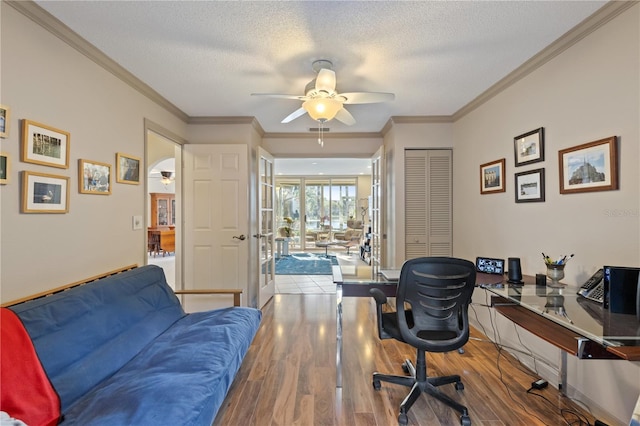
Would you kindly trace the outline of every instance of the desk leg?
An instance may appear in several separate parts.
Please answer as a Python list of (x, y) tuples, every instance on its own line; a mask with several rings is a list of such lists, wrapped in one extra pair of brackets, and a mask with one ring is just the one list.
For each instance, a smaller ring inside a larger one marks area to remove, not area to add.
[(342, 346), (343, 342), (342, 340), (343, 336), (342, 329), (342, 287), (339, 283), (336, 286), (336, 299), (337, 303), (336, 310), (336, 369), (336, 387), (341, 389), (343, 380), (342, 369)]
[(561, 362), (559, 376), (560, 374), (559, 380), (560, 378), (559, 389), (563, 396), (567, 396), (567, 352), (561, 349)]

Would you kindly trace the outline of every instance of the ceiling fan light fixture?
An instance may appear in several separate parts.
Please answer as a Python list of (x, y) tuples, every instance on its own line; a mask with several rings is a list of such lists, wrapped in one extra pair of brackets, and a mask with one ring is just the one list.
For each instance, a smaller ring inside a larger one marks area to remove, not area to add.
[(165, 186), (171, 183), (172, 179), (172, 172), (170, 171), (162, 171), (160, 172), (162, 177), (161, 179), (161, 183), (165, 185)]
[(313, 98), (315, 99), (310, 99), (304, 102), (302, 106), (313, 119), (322, 123), (330, 120), (334, 118), (338, 112), (343, 107), (340, 101), (330, 98)]

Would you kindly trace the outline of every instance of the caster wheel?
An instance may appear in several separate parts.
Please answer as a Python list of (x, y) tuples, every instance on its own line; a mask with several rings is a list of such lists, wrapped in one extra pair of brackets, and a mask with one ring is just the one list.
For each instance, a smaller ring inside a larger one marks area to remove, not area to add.
[(381, 384), (379, 380), (373, 380), (373, 388), (376, 390), (380, 390), (381, 388)]
[(464, 390), (464, 384), (461, 382), (456, 382), (455, 385), (455, 389), (458, 390)]
[(464, 426), (471, 426), (471, 422), (469, 416), (462, 415), (460, 421), (461, 419), (461, 425)]
[(409, 374), (410, 372), (410, 371), (406, 363), (407, 362), (403, 362), (402, 367), (402, 369), (405, 374)]
[(405, 414), (400, 414), (398, 417), (398, 421), (399, 425), (408, 425), (408, 416)]

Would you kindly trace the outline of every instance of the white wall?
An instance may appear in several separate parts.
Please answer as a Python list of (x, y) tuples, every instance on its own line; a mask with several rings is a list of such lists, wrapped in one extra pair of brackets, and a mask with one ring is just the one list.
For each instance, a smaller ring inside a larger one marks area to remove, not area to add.
[[(579, 284), (604, 265), (640, 266), (640, 128), (640, 5), (636, 5), (486, 103), (457, 121), (453, 125), (454, 158), (454, 255), (472, 260), (478, 255), (498, 258), (521, 257), (524, 274), (544, 273), (541, 251), (554, 256), (575, 253), (575, 257), (566, 267), (566, 282)], [(640, 389), (640, 363), (623, 361), (579, 361), (569, 356), (569, 387), (594, 408), (604, 409), (627, 424)], [(558, 150), (601, 139), (610, 136), (619, 136), (619, 190), (613, 191), (560, 195)], [(513, 137), (539, 127), (545, 127), (545, 161), (521, 167), (514, 167)], [(546, 202), (515, 204), (514, 173), (542, 167), (546, 174)], [(479, 189), (479, 165), (506, 157), (506, 192), (481, 196)], [(557, 365), (558, 352), (535, 340), (525, 344)], [(512, 344), (519, 345), (512, 328), (501, 337)], [(476, 294), (475, 301), (484, 302), (484, 295)], [(485, 320), (485, 329), (491, 329)]]
[(280, 157), (303, 157), (303, 156), (316, 158), (327, 157), (337, 157), (346, 158), (350, 157), (361, 158), (370, 158), (382, 144), (382, 137), (363, 135), (365, 136), (343, 134), (339, 135), (325, 135), (323, 147), (317, 141), (317, 135), (310, 134), (301, 136), (296, 135), (284, 137), (268, 136), (263, 139), (263, 148), (275, 156)]
[[(115, 159), (117, 151), (144, 159), (144, 119), (148, 118), (179, 134), (185, 134), (186, 124), (26, 17), (6, 3), (1, 2), (1, 104), (11, 107), (10, 138), (0, 140), (0, 149), (9, 154), (12, 162), (11, 184), (0, 186), (0, 216), (1, 226), (0, 263), (1, 301), (8, 301), (133, 263), (145, 264), (144, 230), (132, 230), (132, 215), (145, 216), (145, 201), (144, 184), (131, 185), (112, 182), (112, 194), (107, 196), (78, 193), (78, 158), (110, 163), (115, 177)], [(68, 170), (20, 162), (20, 123), (22, 119), (34, 120), (70, 132), (70, 162)], [(26, 170), (70, 177), (70, 193), (69, 214), (20, 214), (20, 172)]]

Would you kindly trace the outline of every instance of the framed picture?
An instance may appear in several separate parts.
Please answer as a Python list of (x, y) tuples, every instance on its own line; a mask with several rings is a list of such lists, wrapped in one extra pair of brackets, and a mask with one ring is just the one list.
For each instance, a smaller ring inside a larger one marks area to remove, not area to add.
[(28, 120), (23, 120), (22, 125), (22, 156), (21, 160), (25, 162), (61, 168), (69, 168), (70, 133), (39, 123)]
[(118, 183), (135, 184), (140, 184), (140, 172), (141, 162), (140, 158), (120, 153), (116, 153), (116, 180)]
[(515, 174), (515, 199), (516, 203), (533, 202), (545, 202), (545, 168), (541, 168)]
[(47, 174), (24, 171), (22, 173), (22, 213), (67, 213), (69, 208), (69, 177), (59, 176)]
[(10, 179), (10, 166), (11, 168), (9, 153), (0, 152), (0, 184), (8, 184)]
[(544, 160), (544, 128), (542, 127), (515, 137), (514, 140), (515, 167), (542, 161)]
[(488, 194), (492, 193), (505, 192), (506, 188), (504, 176), (505, 164), (505, 158), (499, 160), (483, 164), (480, 167), (480, 190), (481, 194)]
[(79, 192), (86, 194), (94, 194), (107, 195), (111, 194), (111, 165), (94, 161), (79, 159)]
[(618, 188), (617, 163), (617, 149), (616, 136), (610, 137), (559, 151), (559, 166), (560, 194), (614, 190)]
[(10, 115), (10, 111), (9, 107), (0, 104), (0, 138), (9, 138)]

